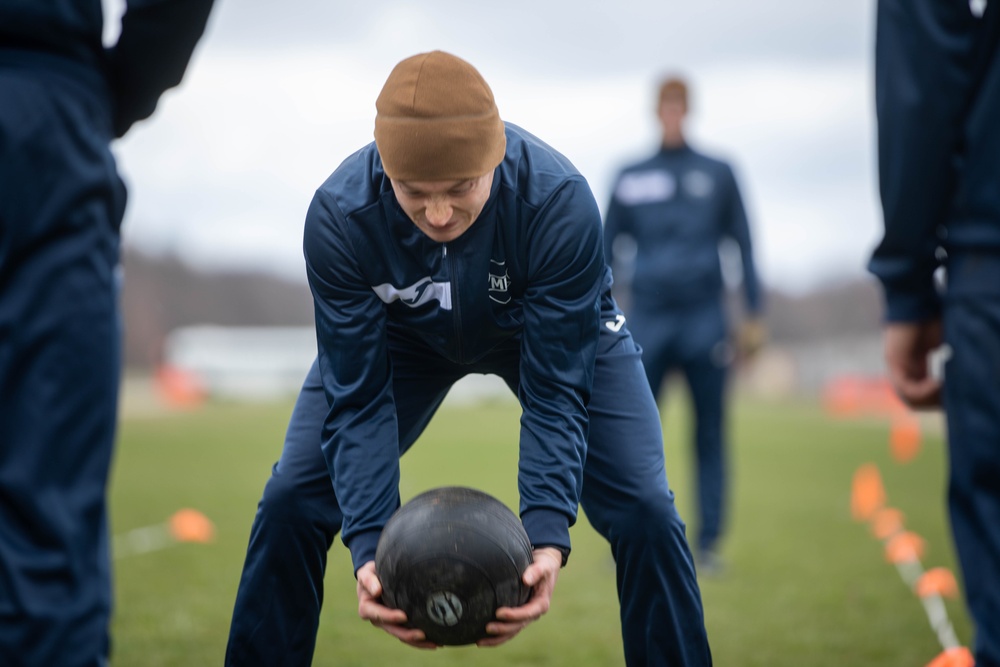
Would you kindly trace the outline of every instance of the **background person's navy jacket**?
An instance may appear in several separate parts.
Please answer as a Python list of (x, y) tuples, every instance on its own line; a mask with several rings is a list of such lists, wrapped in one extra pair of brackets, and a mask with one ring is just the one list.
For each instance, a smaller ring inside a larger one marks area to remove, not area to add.
[(506, 157), (495, 171), (490, 197), (478, 219), (461, 237), (444, 244), (432, 241), (419, 230), (398, 205), (373, 143), (348, 158), (317, 191), (306, 218), (304, 246), (308, 276), (315, 297), (320, 369), (330, 406), (321, 441), (344, 516), (343, 539), (352, 552), (355, 568), (372, 559), (380, 531), (399, 503), (399, 448), (389, 348), (410, 347), (451, 363), (467, 364), (501, 351), (519, 350), (521, 421), (519, 476), (522, 521), (533, 544), (569, 545), (568, 528), (576, 519), (588, 433), (587, 403), (591, 392), (598, 337), (600, 296), (610, 288), (610, 272), (604, 264), (600, 213), (586, 181), (565, 158), (528, 133), (508, 123)]
[(614, 241), (620, 235), (631, 236), (639, 242), (630, 284), (634, 303), (649, 307), (710, 302), (721, 297), (724, 285), (719, 252), (720, 241), (728, 237), (739, 246), (743, 269), (743, 284), (748, 312), (757, 315), (762, 309), (759, 283), (754, 263), (748, 222), (735, 177), (728, 164), (697, 152), (686, 145), (678, 148), (662, 148), (651, 158), (627, 167), (618, 177), (605, 220), (605, 255), (611, 264)]

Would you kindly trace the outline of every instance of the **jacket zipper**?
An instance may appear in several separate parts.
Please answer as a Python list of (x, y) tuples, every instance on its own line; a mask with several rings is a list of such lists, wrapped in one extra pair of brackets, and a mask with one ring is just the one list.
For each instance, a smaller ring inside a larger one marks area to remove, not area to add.
[(442, 247), (442, 255), (445, 263), (449, 278), (451, 289), (454, 329), (455, 333), (455, 342), (456, 358), (459, 363), (464, 363), (464, 358), (462, 342), (461, 311), (459, 297), (459, 291), (458, 280), (448, 256), (448, 247), (446, 242)]

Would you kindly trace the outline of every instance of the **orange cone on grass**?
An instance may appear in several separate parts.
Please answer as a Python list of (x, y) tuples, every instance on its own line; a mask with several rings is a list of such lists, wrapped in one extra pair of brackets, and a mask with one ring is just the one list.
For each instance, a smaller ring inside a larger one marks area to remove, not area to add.
[(160, 550), (181, 543), (209, 543), (215, 539), (215, 525), (202, 513), (194, 509), (186, 508), (177, 511), (165, 521), (158, 523), (129, 530), (113, 537), (112, 549), (115, 559), (129, 557)]
[(890, 451), (895, 461), (899, 463), (907, 463), (913, 460), (919, 452), (921, 447), (921, 432), (919, 420), (909, 412), (895, 416), (892, 420), (890, 428)]
[(924, 598), (934, 595), (949, 598), (955, 598), (958, 594), (958, 586), (955, 578), (951, 571), (945, 568), (940, 567), (929, 570), (923, 574), (916, 584), (915, 591), (919, 597)]
[(974, 667), (975, 661), (971, 653), (968, 648), (959, 646), (952, 648), (946, 650), (937, 656), (927, 667)]
[(886, 498), (884, 488), (879, 470), (873, 463), (861, 465), (856, 471), (853, 479), (851, 501), (852, 516), (858, 521), (866, 521), (871, 519), (877, 511), (884, 507)]
[(887, 560), (891, 563), (896, 564), (920, 560), (924, 552), (925, 546), (925, 541), (918, 534), (911, 532), (903, 532), (890, 539), (886, 545), (885, 551)]
[(169, 520), (170, 532), (174, 539), (181, 542), (207, 543), (214, 540), (215, 532), (214, 524), (202, 513), (194, 509), (186, 508), (174, 513)]
[(904, 515), (900, 510), (889, 507), (885, 507), (876, 511), (871, 518), (871, 527), (872, 533), (877, 539), (886, 540), (903, 530), (904, 522)]

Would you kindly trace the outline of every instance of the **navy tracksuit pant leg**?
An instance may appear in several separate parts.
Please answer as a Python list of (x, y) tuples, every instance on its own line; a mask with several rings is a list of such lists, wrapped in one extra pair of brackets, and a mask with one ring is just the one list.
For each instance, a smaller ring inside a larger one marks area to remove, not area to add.
[[(323, 596), (323, 583), (328, 551), (341, 527), (342, 516), (333, 488), (330, 473), (320, 445), (322, 425), (329, 410), (317, 362), (312, 365), (293, 410), (282, 453), (265, 487), (251, 531), (251, 535), (232, 620), (225, 664), (236, 666), (311, 665)], [(408, 372), (407, 360), (420, 364), (425, 355), (394, 353), (394, 382), (401, 449), (405, 450), (418, 438), (457, 377), (438, 368), (426, 368), (421, 372)]]
[[(666, 477), (661, 424), (657, 407), (646, 382), (640, 351), (624, 328), (618, 337), (602, 331), (601, 350), (597, 360), (593, 393), (588, 408), (590, 415), (590, 434), (581, 505), (593, 527), (609, 541), (616, 563), (622, 632), (626, 664), (634, 666), (704, 666), (712, 664), (693, 561), (685, 535), (685, 526), (678, 513)], [(558, 605), (558, 586), (554, 598)]]
[[(702, 666), (711, 664), (699, 592), (684, 530), (665, 477), (660, 421), (651, 395), (644, 381), (639, 354), (627, 330), (608, 331), (603, 335), (591, 405), (590, 445), (586, 467), (582, 504), (594, 527), (609, 540), (617, 565), (623, 636), (627, 663), (632, 666)], [(319, 432), (327, 409), (318, 371), (314, 365), (296, 405), (285, 446), (258, 507), (235, 607), (227, 652), (227, 665), (310, 665), (320, 609), (326, 552), (339, 528), (340, 517), (326, 464), (319, 447)], [(427, 424), (453, 382), (468, 372), (491, 372), (502, 376), (512, 388), (517, 386), (517, 351), (502, 352), (470, 369), (428, 359), (428, 351), (393, 348), (394, 391), (399, 417), (401, 448), (405, 451)]]
[(696, 477), (696, 506), (699, 523), (696, 548), (703, 551), (709, 551), (715, 548), (724, 528), (725, 511), (727, 503), (728, 477), (724, 423), (725, 382), (727, 375), (727, 366), (719, 363), (712, 352), (683, 364), (682, 369), (690, 390), (695, 414), (694, 444)]
[(944, 398), (948, 427), (950, 460), (949, 509), (956, 550), (964, 579), (967, 604), (975, 626), (974, 652), (977, 667), (1000, 667), (1000, 256), (954, 256), (949, 267), (949, 290), (944, 313), (945, 338), (952, 351), (945, 370)]
[(725, 424), (726, 384), (732, 353), (727, 337), (727, 328), (722, 304), (714, 301), (670, 307), (636, 304), (628, 323), (641, 349), (648, 383), (657, 399), (662, 396), (665, 377), (670, 370), (681, 370), (689, 388), (694, 414), (693, 454), (695, 471), (695, 503), (698, 519), (697, 548), (703, 551), (715, 549), (725, 526), (728, 483)]
[(108, 626), (112, 600), (105, 493), (115, 434), (120, 342), (116, 277), (119, 226), (124, 210), (124, 188), (118, 177), (110, 150), (110, 114), (101, 100), (72, 81), (58, 76), (0, 66), (0, 662), (7, 667), (90, 666), (104, 665), (109, 651)]

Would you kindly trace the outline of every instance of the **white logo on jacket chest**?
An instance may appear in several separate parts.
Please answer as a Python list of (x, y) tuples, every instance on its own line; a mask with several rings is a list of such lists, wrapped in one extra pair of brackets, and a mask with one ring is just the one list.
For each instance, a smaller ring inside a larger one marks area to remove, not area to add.
[(511, 301), (511, 297), (509, 291), (511, 281), (504, 262), (498, 262), (491, 259), (489, 278), (489, 293), (490, 299), (498, 303), (505, 304)]
[(435, 300), (439, 302), (442, 310), (451, 310), (452, 306), (451, 295), (451, 282), (434, 282), (430, 277), (426, 277), (407, 287), (398, 288), (388, 283), (372, 286), (373, 291), (384, 303), (388, 304), (398, 300), (407, 305), (414, 308)]
[(685, 174), (682, 180), (682, 185), (686, 193), (692, 197), (697, 198), (703, 198), (709, 196), (713, 191), (715, 187), (715, 182), (711, 175), (701, 170), (696, 169)]
[(664, 170), (653, 170), (649, 171), (629, 173), (621, 177), (615, 191), (615, 196), (623, 205), (630, 206), (649, 203), (668, 201), (674, 197), (677, 187), (676, 179), (672, 173)]

